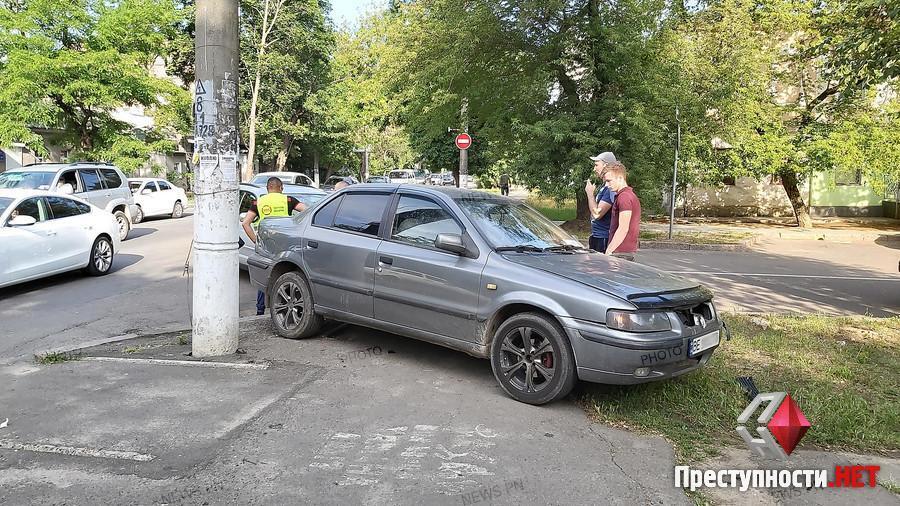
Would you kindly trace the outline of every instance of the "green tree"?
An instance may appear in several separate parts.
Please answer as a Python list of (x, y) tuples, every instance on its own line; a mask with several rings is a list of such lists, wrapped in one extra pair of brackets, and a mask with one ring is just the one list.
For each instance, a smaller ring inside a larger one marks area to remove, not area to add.
[(64, 132), (62, 140), (74, 147), (74, 156), (98, 157), (140, 151), (145, 155), (160, 145), (163, 136), (156, 132), (145, 132), (138, 148), (131, 127), (113, 117), (113, 111), (125, 105), (141, 105), (151, 112), (163, 109), (169, 104), (181, 104), (183, 91), (169, 81), (151, 76), (147, 67), (165, 50), (179, 15), (169, 0), (128, 0), (112, 3), (95, 0), (21, 0), (0, 11), (0, 144), (24, 142), (37, 152), (45, 152), (42, 139), (31, 131), (32, 127), (58, 128)]

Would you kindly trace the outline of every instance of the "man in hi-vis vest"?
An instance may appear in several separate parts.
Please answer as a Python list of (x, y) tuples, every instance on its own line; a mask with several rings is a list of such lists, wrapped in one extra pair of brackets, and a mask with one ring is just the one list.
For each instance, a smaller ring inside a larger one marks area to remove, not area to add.
[[(259, 222), (269, 217), (285, 217), (290, 216), (293, 210), (302, 211), (306, 209), (306, 205), (295, 198), (282, 194), (283, 186), (282, 180), (276, 177), (270, 177), (267, 182), (267, 193), (252, 203), (242, 222), (242, 226), (250, 240), (256, 243), (257, 238), (255, 230)], [(265, 291), (259, 290), (257, 294), (257, 316), (265, 313)]]

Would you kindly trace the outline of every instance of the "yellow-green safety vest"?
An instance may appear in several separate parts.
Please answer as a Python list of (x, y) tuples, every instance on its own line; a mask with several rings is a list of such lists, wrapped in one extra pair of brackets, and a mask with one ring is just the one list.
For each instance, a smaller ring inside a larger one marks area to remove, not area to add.
[(257, 212), (258, 216), (253, 225), (258, 225), (259, 221), (272, 216), (280, 217), (291, 216), (291, 211), (288, 207), (288, 197), (280, 193), (269, 193), (261, 196), (257, 200)]

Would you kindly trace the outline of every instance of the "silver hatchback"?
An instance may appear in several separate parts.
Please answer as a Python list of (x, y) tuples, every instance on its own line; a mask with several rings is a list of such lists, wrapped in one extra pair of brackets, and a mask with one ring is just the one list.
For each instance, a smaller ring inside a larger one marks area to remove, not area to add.
[(332, 195), (309, 214), (263, 221), (260, 227), (258, 247), (248, 260), (251, 280), (268, 294), (271, 318), (278, 334), (290, 338), (314, 337), (326, 318), (362, 325), (434, 343), (490, 360), (498, 384), (513, 398), (530, 404), (543, 404), (568, 395), (577, 380), (618, 384), (632, 384), (674, 377), (706, 365), (726, 330), (713, 304), (711, 292), (694, 282), (635, 263), (587, 250), (574, 238), (522, 202), (486, 193), (450, 188), (383, 184), (347, 188)]

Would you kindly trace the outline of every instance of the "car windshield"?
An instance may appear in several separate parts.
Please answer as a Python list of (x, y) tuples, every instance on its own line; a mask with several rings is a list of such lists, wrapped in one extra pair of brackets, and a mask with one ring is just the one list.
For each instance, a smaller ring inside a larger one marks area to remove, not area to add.
[(277, 177), (281, 179), (284, 184), (289, 184), (293, 183), (293, 178), (290, 176), (285, 176), (279, 175), (275, 176), (269, 175), (261, 175), (255, 177), (251, 182), (255, 184), (265, 185), (271, 177)]
[(467, 216), (472, 220), (483, 235), (495, 248), (511, 249), (524, 247), (528, 250), (554, 248), (582, 247), (580, 243), (569, 234), (542, 215), (521, 202), (513, 202), (493, 198), (463, 197), (455, 200)]
[(316, 194), (289, 194), (288, 195), (295, 198), (308, 207), (312, 207), (324, 198), (324, 195)]
[(132, 192), (133, 193), (137, 191), (141, 186), (144, 183), (140, 181), (129, 181), (129, 186)]
[(12, 198), (8, 198), (0, 197), (0, 214), (1, 216), (4, 212), (9, 206), (13, 201), (13, 199)]
[(390, 178), (393, 179), (403, 179), (410, 178), (411, 174), (409, 172), (405, 171), (393, 171), (391, 172), (390, 173)]
[(38, 171), (33, 172), (23, 171), (8, 172), (0, 173), (0, 188), (40, 189), (45, 190), (49, 189), (55, 174), (54, 172)]

